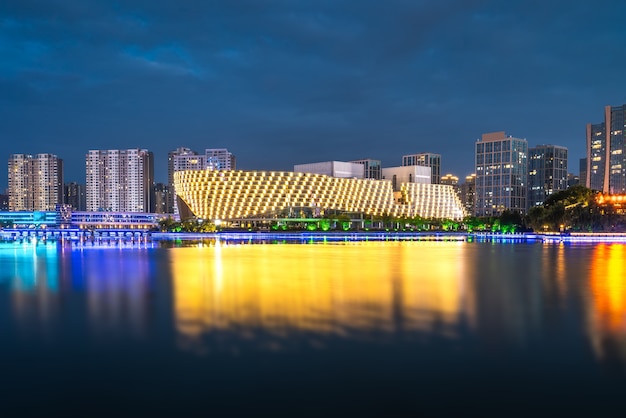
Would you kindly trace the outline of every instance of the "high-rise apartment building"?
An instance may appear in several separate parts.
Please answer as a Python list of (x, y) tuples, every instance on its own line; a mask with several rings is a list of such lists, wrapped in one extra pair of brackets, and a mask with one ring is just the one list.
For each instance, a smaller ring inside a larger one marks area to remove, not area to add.
[(10, 156), (8, 164), (9, 196), (9, 211), (46, 211), (55, 210), (57, 204), (63, 203), (63, 161), (54, 154), (38, 154), (34, 156), (23, 154), (15, 154)]
[(205, 152), (206, 169), (221, 170), (236, 170), (236, 157), (225, 148), (220, 149), (206, 149)]
[(405, 155), (402, 158), (402, 166), (416, 166), (414, 165), (431, 167), (432, 176), (431, 181), (432, 184), (440, 184), (441, 170), (441, 155), (432, 153), (419, 153), (415, 154)]
[(626, 105), (620, 106), (605, 106), (604, 122), (597, 124), (587, 124), (586, 134), (587, 140), (587, 160), (586, 175), (584, 180), (586, 187), (605, 193), (618, 194), (626, 193)]
[(475, 144), (476, 188), (476, 216), (497, 216), (506, 210), (522, 213), (526, 212), (527, 184), (528, 165), (527, 167), (528, 145), (526, 140), (507, 136), (504, 131), (483, 134), (481, 139), (477, 140)]
[(90, 150), (86, 156), (86, 205), (88, 211), (139, 212), (153, 212), (152, 186), (154, 182), (154, 160), (152, 152), (144, 149), (127, 149), (125, 150)]
[(65, 183), (64, 190), (64, 203), (70, 206), (73, 210), (80, 211), (86, 211), (86, 185), (75, 182)]
[(364, 165), (364, 178), (366, 178), (378, 180), (382, 179), (382, 166), (380, 160), (370, 159), (362, 159), (358, 160), (348, 161), (351, 163), (356, 163)]
[(528, 194), (527, 199), (528, 205), (528, 209), (534, 206), (538, 206), (543, 204), (547, 197), (558, 191), (566, 190), (568, 186), (568, 149), (564, 147), (553, 145), (539, 145), (528, 149)]

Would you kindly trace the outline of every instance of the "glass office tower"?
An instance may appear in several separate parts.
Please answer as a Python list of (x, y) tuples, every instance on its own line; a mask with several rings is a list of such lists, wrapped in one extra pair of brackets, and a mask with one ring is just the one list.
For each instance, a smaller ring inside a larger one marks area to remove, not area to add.
[(475, 147), (476, 184), (476, 216), (499, 216), (503, 211), (508, 210), (525, 214), (527, 198), (527, 178), (528, 170), (527, 163), (528, 145), (526, 140), (508, 136), (502, 131), (483, 134), (481, 139), (477, 140)]

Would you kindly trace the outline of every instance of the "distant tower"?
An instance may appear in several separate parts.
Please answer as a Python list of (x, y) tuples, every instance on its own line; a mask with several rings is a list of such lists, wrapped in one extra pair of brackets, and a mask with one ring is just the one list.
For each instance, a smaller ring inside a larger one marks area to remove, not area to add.
[(168, 207), (169, 197), (170, 196), (169, 187), (165, 184), (161, 183), (157, 183), (154, 187), (155, 205), (155, 213), (163, 214), (172, 213), (172, 208)]
[(9, 195), (9, 211), (50, 211), (55, 210), (57, 204), (63, 203), (63, 161), (54, 154), (38, 154), (34, 156), (22, 154), (13, 154), (9, 159), (8, 165)]
[(65, 184), (64, 200), (65, 204), (71, 206), (73, 210), (80, 211), (86, 211), (86, 185), (75, 182), (72, 182)]
[(448, 185), (452, 186), (459, 199), (461, 198), (461, 192), (459, 183), (459, 179), (458, 177), (451, 174), (447, 174), (443, 176), (442, 176), (440, 180), (440, 184)]
[(526, 212), (527, 182), (528, 169), (527, 164), (528, 145), (526, 140), (508, 136), (502, 131), (483, 134), (481, 139), (477, 140), (475, 144), (476, 190), (476, 216), (497, 216), (507, 209), (522, 214)]
[(473, 174), (466, 176), (465, 181), (461, 186), (461, 201), (464, 207), (467, 214), (474, 215), (476, 211), (476, 174)]
[(86, 156), (86, 201), (87, 211), (140, 212), (150, 212), (154, 210), (153, 203), (152, 188), (154, 181), (154, 160), (152, 152), (144, 149), (128, 149), (124, 150), (90, 150)]
[(431, 167), (432, 176), (431, 183), (434, 184), (440, 184), (441, 160), (441, 155), (432, 153), (419, 153), (415, 154), (405, 155), (402, 158), (402, 166), (416, 166), (414, 165)]
[(587, 187), (586, 182), (588, 177), (587, 172), (587, 158), (581, 158), (579, 161), (579, 183), (586, 187)]
[(542, 205), (546, 198), (556, 192), (567, 189), (568, 169), (568, 150), (564, 147), (553, 145), (539, 145), (529, 149), (528, 156), (528, 208), (536, 206)]

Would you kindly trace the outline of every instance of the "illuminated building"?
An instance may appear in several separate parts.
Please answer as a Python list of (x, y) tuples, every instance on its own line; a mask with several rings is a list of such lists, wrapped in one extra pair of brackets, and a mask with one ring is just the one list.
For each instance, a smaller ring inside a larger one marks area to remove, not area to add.
[(402, 158), (402, 166), (416, 166), (414, 165), (429, 167), (431, 168), (431, 183), (436, 184), (440, 184), (441, 155), (432, 153), (418, 153), (416, 154), (404, 155)]
[(626, 193), (626, 155), (624, 151), (626, 144), (626, 105), (613, 107), (605, 106), (604, 122), (597, 124), (587, 124), (586, 132), (587, 142), (587, 154), (585, 176), (584, 180), (586, 187), (605, 193), (617, 194)]
[(152, 152), (144, 149), (128, 149), (126, 150), (90, 150), (86, 156), (86, 201), (87, 211), (140, 212), (149, 212), (153, 211), (152, 187), (154, 180), (154, 165)]
[(63, 203), (63, 161), (54, 154), (38, 154), (34, 156), (22, 154), (13, 154), (9, 159), (8, 165), (9, 195), (9, 211), (39, 211), (54, 210), (57, 204)]
[(244, 219), (268, 219), (281, 217), (292, 208), (307, 208), (310, 212), (321, 215), (328, 211), (377, 216), (387, 215), (412, 217), (418, 215), (425, 218), (446, 218), (458, 220), (463, 218), (464, 212), (460, 201), (451, 186), (437, 184), (403, 183), (398, 192), (394, 193), (391, 181), (332, 177), (318, 174), (285, 172), (193, 170), (176, 172), (174, 176), (176, 191), (182, 205), (180, 215), (193, 216), (204, 219), (228, 221)]
[(626, 214), (626, 194), (618, 195), (614, 195), (598, 193), (596, 196), (596, 203), (600, 206), (601, 214), (609, 214), (613, 213), (615, 214), (622, 215)]
[[(156, 227), (162, 216), (151, 213), (127, 212), (93, 212), (71, 211), (67, 214), (69, 218), (68, 226), (81, 228), (106, 228), (113, 229), (117, 228), (132, 229), (148, 229)], [(7, 212), (0, 212), (0, 224), (7, 224), (12, 227), (23, 228), (55, 228), (61, 226), (59, 221), (61, 217), (63, 208), (57, 207), (57, 211), (29, 211)]]
[(506, 210), (524, 214), (526, 210), (527, 184), (527, 176), (528, 172), (527, 161), (528, 145), (526, 140), (506, 136), (504, 131), (483, 134), (481, 139), (477, 140), (475, 144), (476, 186), (476, 216), (498, 216)]
[(568, 150), (564, 147), (553, 145), (540, 145), (528, 149), (528, 208), (542, 205), (546, 198), (559, 191), (566, 190), (568, 186)]

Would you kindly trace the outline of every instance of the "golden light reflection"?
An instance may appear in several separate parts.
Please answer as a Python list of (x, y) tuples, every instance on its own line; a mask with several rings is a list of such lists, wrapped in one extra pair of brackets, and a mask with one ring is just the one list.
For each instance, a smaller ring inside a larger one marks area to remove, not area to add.
[(217, 331), (228, 331), (254, 337), (255, 332), (263, 332), (281, 338), (295, 332), (367, 338), (371, 335), (399, 331), (439, 330), (442, 334), (453, 336), (460, 320), (471, 316), (463, 287), (465, 261), (460, 261), (461, 244), (456, 242), (401, 242), (397, 243), (365, 243), (338, 245), (222, 245), (211, 247), (179, 248), (172, 251), (172, 271), (176, 327), (185, 348), (200, 347), (202, 334)]
[(600, 244), (595, 247), (591, 271), (590, 284), (591, 305), (592, 303), (590, 330), (593, 346), (599, 356), (604, 357), (604, 347), (607, 339), (622, 340), (621, 347), (622, 354), (626, 359), (626, 299), (626, 267), (625, 263), (626, 251), (626, 246), (619, 244)]

